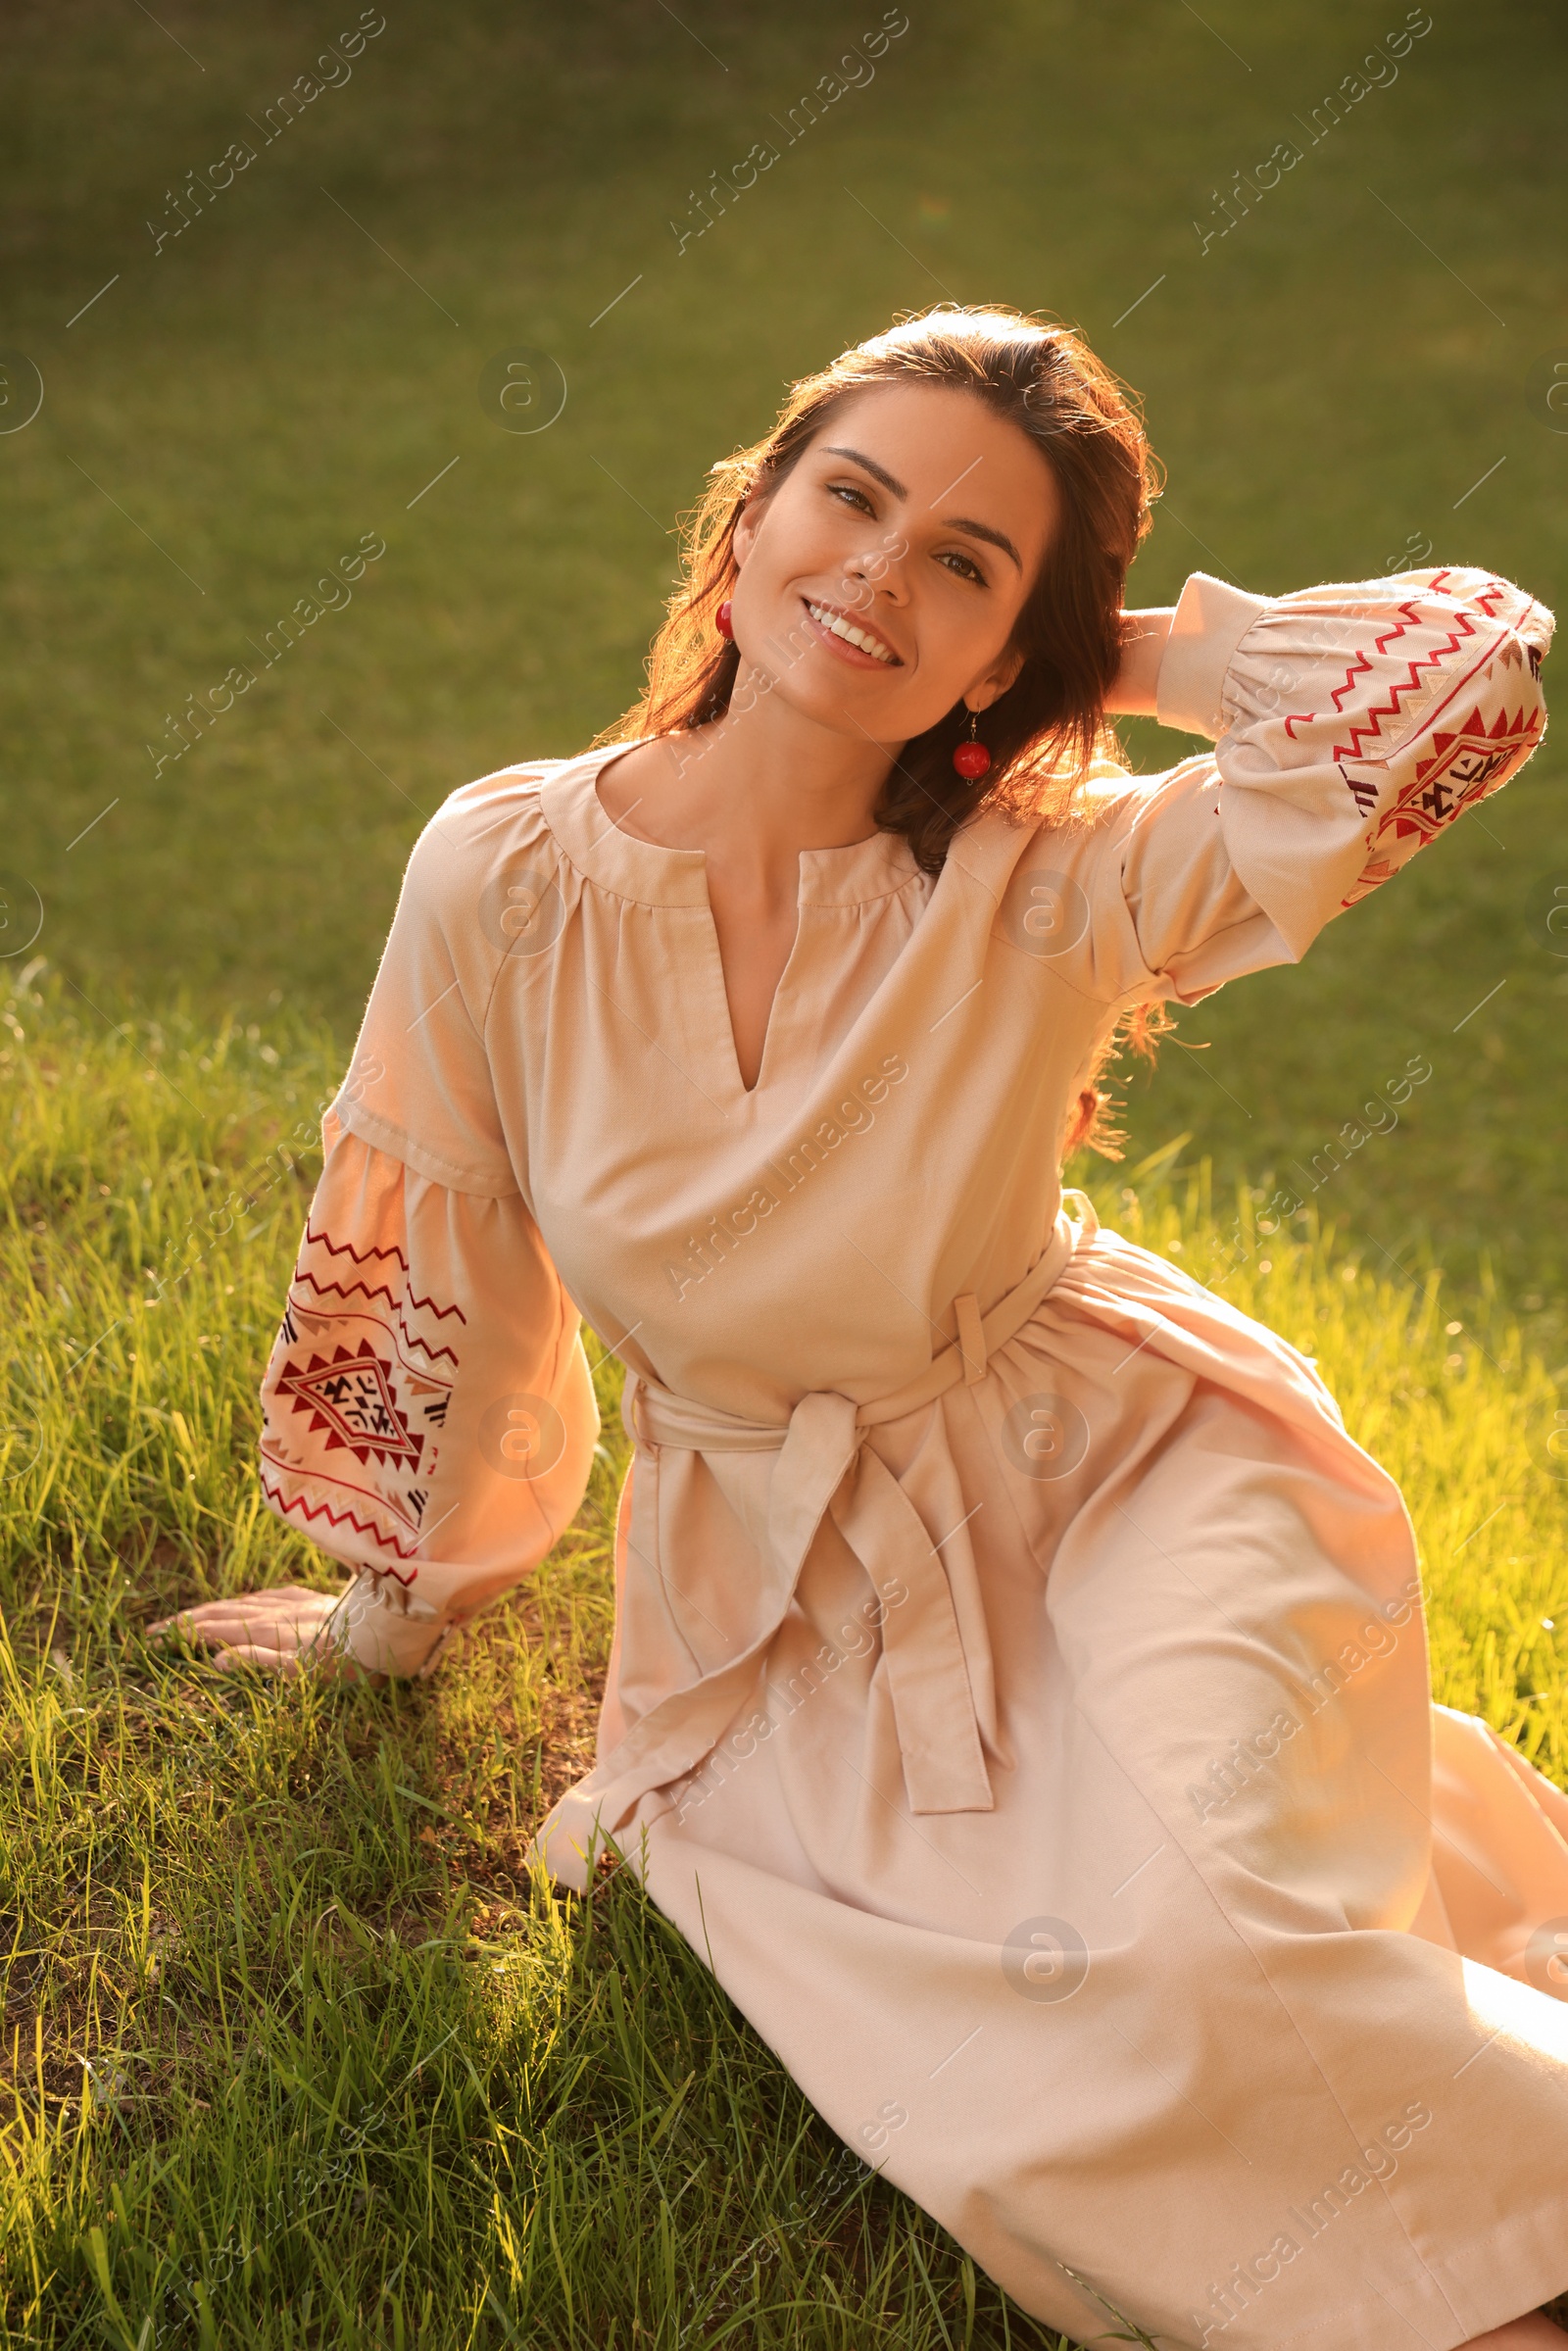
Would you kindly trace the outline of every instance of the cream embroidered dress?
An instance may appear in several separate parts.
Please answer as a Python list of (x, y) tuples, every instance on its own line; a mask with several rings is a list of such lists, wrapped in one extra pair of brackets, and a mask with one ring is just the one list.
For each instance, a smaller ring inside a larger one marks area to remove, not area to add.
[(1568, 1802), (1477, 1720), (1432, 1706), (1413, 1534), (1394, 1483), (1351, 1440), (1308, 1360), (1059, 1193), (1063, 1122), (1106, 1028), (1139, 998), (1195, 1001), (1250, 970), (1298, 959), (1319, 928), (1517, 768), (1539, 740), (1549, 614), (1503, 580), (1459, 568), (1261, 599), (1197, 573), (1184, 590), (1158, 686), (1161, 717), (1216, 741), (1164, 775), (1104, 786), (1085, 823), (1029, 830), (987, 812), (959, 831), (936, 879), (891, 835), (800, 857), (800, 924), (751, 1093), (739, 1077), (702, 855), (648, 845), (610, 823), (595, 789), (611, 751), (499, 773), (455, 793), (418, 841), (344, 1091), (267, 1384), (263, 1477), (273, 1509), (358, 1570), (340, 1635), (369, 1664), (420, 1671), (453, 1627), (534, 1566), (578, 1507), (598, 1428), (578, 1311), (623, 1357), (635, 1456), (619, 1515), (616, 1634), (594, 1771), (555, 1809), (539, 1843), (557, 1878), (580, 1886), (593, 1837), (612, 1838), (834, 2128), (943, 2222), (1027, 2311), (1083, 2338), (1111, 2326), (1106, 2300), (1167, 2344), (1447, 2351), (1568, 2285)]

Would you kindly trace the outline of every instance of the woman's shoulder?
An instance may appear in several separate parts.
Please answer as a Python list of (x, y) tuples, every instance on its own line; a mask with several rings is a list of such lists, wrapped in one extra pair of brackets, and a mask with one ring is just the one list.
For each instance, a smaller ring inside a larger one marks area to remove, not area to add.
[(541, 794), (551, 778), (575, 762), (548, 757), (511, 764), (455, 788), (427, 819), (411, 852), (405, 887), (436, 892), (511, 861), (516, 855), (547, 843), (549, 834)]
[(453, 848), (482, 849), (544, 828), (540, 791), (551, 777), (574, 763), (571, 759), (545, 758), (512, 763), (453, 789), (426, 825), (426, 831)]
[(411, 949), (418, 939), (445, 940), (447, 953), (482, 955), (484, 938), (503, 956), (514, 950), (514, 900), (532, 885), (535, 898), (548, 889), (560, 864), (540, 795), (553, 777), (576, 762), (559, 759), (539, 759), (502, 767), (454, 789), (427, 819), (410, 854), (401, 890), (395, 935)]
[[(1213, 774), (1213, 754), (1206, 748), (1188, 755), (1156, 772), (1137, 772), (1108, 758), (1096, 761), (1076, 786), (1067, 805), (1023, 819), (1021, 852), (1037, 857), (1045, 853), (1065, 869), (1099, 861), (1136, 828), (1157, 803), (1175, 791), (1209, 784)], [(1012, 830), (1016, 841), (1019, 824), (1015, 818)]]

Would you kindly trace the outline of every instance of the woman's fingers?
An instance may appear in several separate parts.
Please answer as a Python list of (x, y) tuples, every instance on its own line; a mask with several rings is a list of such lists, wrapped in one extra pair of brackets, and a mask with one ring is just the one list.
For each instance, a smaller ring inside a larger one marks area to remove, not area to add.
[(284, 1587), (249, 1593), (234, 1594), (193, 1605), (148, 1627), (149, 1632), (165, 1631), (176, 1625), (198, 1629), (206, 1629), (230, 1617), (240, 1617), (249, 1622), (287, 1621), (328, 1612), (336, 1603), (335, 1595), (324, 1594), (303, 1587)]
[(206, 1644), (220, 1647), (250, 1647), (265, 1648), (275, 1653), (292, 1653), (308, 1644), (318, 1629), (317, 1625), (290, 1619), (253, 1619), (240, 1612), (235, 1612), (213, 1621), (199, 1636)]
[(222, 1613), (242, 1610), (257, 1617), (296, 1611), (300, 1606), (328, 1608), (335, 1603), (334, 1596), (303, 1587), (289, 1586), (230, 1595), (196, 1604), (149, 1627), (149, 1633), (163, 1630), (176, 1623), (204, 1624)]
[(330, 1677), (352, 1681), (384, 1679), (362, 1669), (339, 1648), (328, 1627), (344, 1596), (294, 1585), (208, 1601), (180, 1611), (146, 1628), (146, 1638), (184, 1636), (194, 1643), (216, 1649), (215, 1665), (225, 1672), (246, 1664), (276, 1674), (295, 1674), (307, 1663)]
[(296, 1647), (278, 1647), (262, 1641), (237, 1640), (220, 1649), (213, 1661), (216, 1670), (227, 1672), (248, 1665), (275, 1675), (295, 1676), (309, 1668), (319, 1672), (324, 1678), (348, 1682), (368, 1680), (379, 1684), (386, 1676), (368, 1672), (326, 1640), (314, 1646), (307, 1641)]
[(195, 1643), (228, 1648), (262, 1647), (277, 1653), (291, 1653), (318, 1640), (341, 1595), (326, 1594), (302, 1587), (286, 1587), (209, 1601), (178, 1612), (148, 1627), (147, 1638), (183, 1634)]
[(299, 1651), (286, 1651), (257, 1643), (237, 1642), (220, 1649), (213, 1661), (216, 1670), (227, 1672), (244, 1665), (254, 1665), (273, 1674), (296, 1675), (302, 1670), (306, 1660)]

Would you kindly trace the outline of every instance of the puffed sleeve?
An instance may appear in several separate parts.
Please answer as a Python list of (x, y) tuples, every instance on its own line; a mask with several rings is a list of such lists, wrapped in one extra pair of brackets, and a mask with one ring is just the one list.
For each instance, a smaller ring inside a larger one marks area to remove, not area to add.
[(327, 1119), (328, 1150), (263, 1387), (262, 1492), (275, 1514), (359, 1573), (333, 1622), (333, 1637), (364, 1666), (400, 1675), (428, 1670), (450, 1634), (538, 1564), (579, 1508), (601, 1425), (576, 1315), (521, 1197), (484, 1198), (439, 1185)]
[[(322, 1127), (326, 1153), (263, 1388), (262, 1491), (270, 1509), (358, 1573), (332, 1622), (333, 1638), (366, 1667), (400, 1674), (427, 1672), (451, 1633), (536, 1566), (576, 1512), (585, 1492), (600, 1425), (577, 1311), (559, 1278), (519, 1184), (491, 1079), (483, 1033), (489, 994), (518, 920), (537, 916), (528, 882), (528, 809), (514, 778), (455, 794), (416, 847), (349, 1075)], [(497, 919), (487, 910), (498, 869), (506, 885)], [(520, 826), (525, 848), (497, 860)]]
[(1242, 972), (1298, 959), (1324, 924), (1380, 886), (1463, 811), (1504, 785), (1538, 746), (1545, 722), (1539, 673), (1554, 628), (1551, 612), (1503, 579), (1478, 569), (1449, 567), (1260, 599), (1200, 572), (1186, 582), (1160, 669), (1156, 708), (1162, 723), (1214, 738), (1214, 748), (1125, 794), (1104, 830), (1096, 878), (1105, 896), (1119, 898), (1123, 951), (1110, 964), (1117, 992), (1149, 991), (1192, 1004)]

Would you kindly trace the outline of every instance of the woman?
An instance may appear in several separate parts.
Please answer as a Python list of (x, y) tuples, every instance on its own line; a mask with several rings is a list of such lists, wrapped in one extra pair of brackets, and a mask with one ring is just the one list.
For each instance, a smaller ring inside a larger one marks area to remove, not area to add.
[[(634, 1461), (618, 1519), (616, 1630), (594, 1770), (544, 1823), (539, 1857), (572, 1887), (612, 1841), (836, 2129), (937, 2216), (1031, 2314), (1085, 2338), (1116, 2308), (1173, 2344), (1554, 2344), (1539, 2304), (1568, 2286), (1568, 2014), (1554, 1995), (1568, 1939), (1568, 1802), (1477, 1720), (1432, 1707), (1413, 1535), (1395, 1485), (1351, 1441), (1307, 1359), (1060, 1195), (1059, 1164), (1099, 1112), (1095, 1076), (1119, 1030), (1282, 961), (1530, 755), (1551, 615), (1505, 581), (1466, 568), (1264, 599), (1196, 573), (1172, 610), (1123, 613), (1125, 572), (1150, 518), (1148, 447), (1120, 387), (1072, 334), (1009, 311), (942, 309), (897, 325), (798, 385), (765, 440), (716, 467), (638, 708), (588, 755), (503, 771), (455, 793), (417, 843), (328, 1146), (267, 1387), (262, 1477), (270, 1506), (359, 1572), (339, 1599), (296, 1589), (208, 1604), (177, 1619), (233, 1662), (426, 1673), (454, 1629), (537, 1563), (580, 1503), (598, 1428), (577, 1307), (623, 1358)], [(1106, 713), (1151, 712), (1218, 746), (1150, 779), (1101, 758)]]

